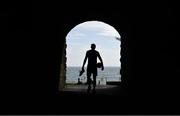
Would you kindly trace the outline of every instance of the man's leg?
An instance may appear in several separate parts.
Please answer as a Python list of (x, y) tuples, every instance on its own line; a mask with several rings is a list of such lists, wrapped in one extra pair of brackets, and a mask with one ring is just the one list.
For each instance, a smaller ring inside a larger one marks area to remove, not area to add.
[(91, 77), (90, 79), (91, 75), (89, 72), (87, 75), (87, 80), (88, 88), (87, 92), (89, 93), (91, 89)]
[(96, 75), (93, 74), (93, 93), (95, 93), (96, 81)]

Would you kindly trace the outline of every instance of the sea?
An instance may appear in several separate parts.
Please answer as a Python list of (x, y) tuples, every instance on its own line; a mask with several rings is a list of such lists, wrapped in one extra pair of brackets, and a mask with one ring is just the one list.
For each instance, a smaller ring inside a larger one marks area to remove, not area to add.
[[(104, 85), (107, 83), (105, 82), (119, 81), (117, 82), (121, 81), (120, 68), (121, 67), (104, 67), (104, 68), (103, 72), (99, 67), (98, 70), (98, 75), (96, 80), (98, 84)], [(66, 72), (66, 83), (74, 84), (78, 82), (78, 77), (82, 83), (86, 83), (87, 81), (86, 70), (86, 66), (85, 69), (85, 73), (84, 71), (83, 75), (79, 76), (79, 72), (81, 71), (81, 67), (67, 67)], [(93, 77), (92, 75), (91, 78)]]

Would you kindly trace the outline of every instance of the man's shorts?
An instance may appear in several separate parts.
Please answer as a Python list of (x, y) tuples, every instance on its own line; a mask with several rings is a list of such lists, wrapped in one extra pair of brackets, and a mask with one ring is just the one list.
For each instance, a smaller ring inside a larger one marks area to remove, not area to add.
[(92, 76), (97, 76), (97, 68), (95, 67), (87, 67), (87, 76), (91, 76), (92, 73), (94, 75)]

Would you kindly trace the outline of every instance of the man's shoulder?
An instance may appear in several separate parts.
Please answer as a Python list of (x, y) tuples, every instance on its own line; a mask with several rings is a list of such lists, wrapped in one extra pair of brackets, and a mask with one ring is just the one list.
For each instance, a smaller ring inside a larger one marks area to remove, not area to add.
[(87, 55), (90, 54), (91, 50), (87, 50), (86, 53)]
[(92, 51), (90, 50), (85, 51), (88, 53)]
[(99, 54), (99, 53), (96, 49), (95, 52)]
[(87, 53), (92, 52), (100, 53), (96, 50), (87, 50)]

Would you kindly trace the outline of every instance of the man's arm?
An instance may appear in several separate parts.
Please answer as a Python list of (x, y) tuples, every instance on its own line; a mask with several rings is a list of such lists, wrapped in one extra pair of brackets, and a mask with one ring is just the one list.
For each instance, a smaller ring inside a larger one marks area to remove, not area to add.
[(104, 70), (103, 60), (102, 59), (99, 53), (98, 52), (98, 57), (100, 61), (102, 64), (102, 68), (100, 69)]
[(82, 70), (84, 70), (84, 66), (87, 60), (87, 51), (83, 62)]

